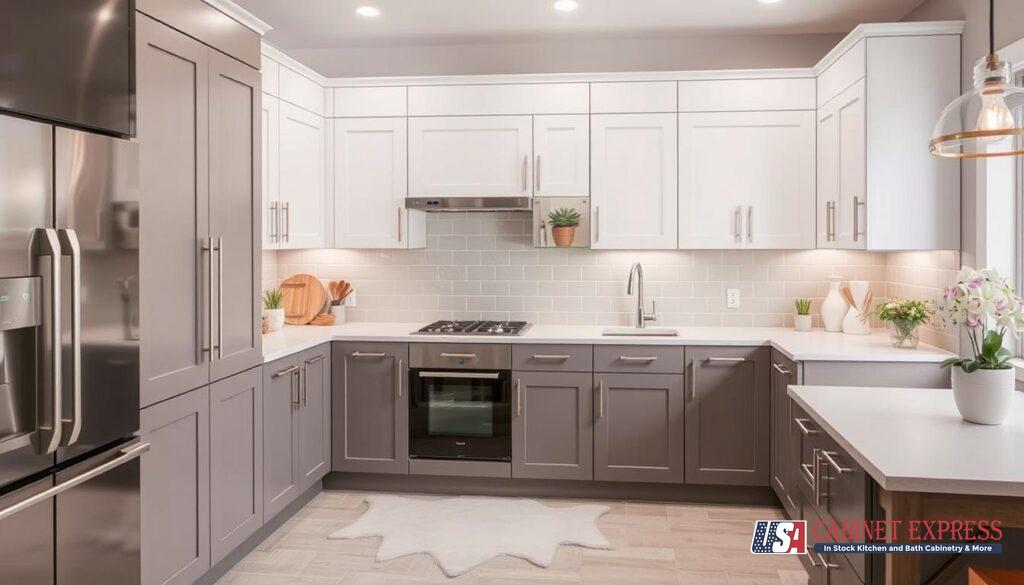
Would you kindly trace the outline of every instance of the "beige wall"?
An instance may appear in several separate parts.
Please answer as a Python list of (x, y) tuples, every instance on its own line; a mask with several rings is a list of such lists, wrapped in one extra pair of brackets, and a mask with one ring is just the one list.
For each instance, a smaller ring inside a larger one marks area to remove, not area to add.
[(643, 71), (811, 67), (844, 36), (837, 34), (805, 34), (801, 35), (691, 36), (661, 36), (552, 39), (489, 43), (404, 45), (400, 44), (324, 49), (290, 49), (287, 53), (327, 77), (451, 75)]

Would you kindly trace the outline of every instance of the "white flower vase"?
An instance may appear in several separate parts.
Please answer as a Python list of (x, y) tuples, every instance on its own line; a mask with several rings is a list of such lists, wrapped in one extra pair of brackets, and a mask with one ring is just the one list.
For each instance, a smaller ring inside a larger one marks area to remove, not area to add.
[(973, 423), (985, 425), (999, 425), (1005, 422), (1011, 411), (1015, 389), (1015, 373), (1013, 369), (980, 369), (968, 374), (960, 367), (952, 366), (952, 386), (955, 402), (958, 410), (964, 420)]
[(813, 319), (811, 315), (798, 315), (800, 314), (794, 316), (794, 326), (796, 331), (802, 332), (806, 332), (811, 331), (812, 327), (812, 321)]
[(864, 335), (871, 334), (870, 321), (865, 317), (865, 313), (871, 309), (867, 305), (867, 300), (870, 289), (870, 283), (866, 281), (850, 281), (850, 291), (854, 304), (850, 306), (842, 322), (842, 329), (845, 334)]
[(267, 317), (269, 324), (269, 332), (278, 331), (282, 329), (285, 321), (285, 311), (282, 307), (277, 309), (265, 309), (263, 312), (263, 316)]
[(830, 276), (828, 279), (830, 283), (830, 289), (822, 304), (821, 313), (823, 324), (826, 331), (833, 332), (841, 332), (843, 319), (847, 311), (848, 305), (840, 292), (840, 284), (842, 280), (840, 276)]

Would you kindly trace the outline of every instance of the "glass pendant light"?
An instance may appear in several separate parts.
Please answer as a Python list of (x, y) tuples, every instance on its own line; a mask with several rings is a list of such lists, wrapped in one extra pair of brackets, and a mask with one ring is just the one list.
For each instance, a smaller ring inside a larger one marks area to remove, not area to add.
[(930, 142), (930, 150), (933, 155), (951, 158), (981, 158), (1007, 156), (1024, 156), (1024, 124), (1021, 119), (1024, 108), (1024, 90), (1014, 84), (1012, 65), (999, 59), (994, 47), (994, 0), (990, 0), (989, 45), (990, 51), (988, 57), (976, 66), (974, 72), (974, 88), (948, 105), (941, 114)]

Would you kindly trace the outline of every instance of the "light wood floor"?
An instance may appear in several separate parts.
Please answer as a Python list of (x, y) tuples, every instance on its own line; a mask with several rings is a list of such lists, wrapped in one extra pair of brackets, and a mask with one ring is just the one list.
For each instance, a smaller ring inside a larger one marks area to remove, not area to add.
[[(524, 560), (508, 557), (495, 558), (454, 580), (444, 576), (428, 555), (410, 556), (383, 563), (374, 560), (380, 538), (352, 540), (327, 540), (326, 535), (358, 518), (366, 509), (363, 492), (323, 492), (232, 569), (217, 585), (422, 585), (435, 584), (462, 585), (657, 584), (686, 585), (807, 585), (806, 575), (795, 555), (752, 555), (749, 551), (753, 520), (783, 518), (783, 512), (775, 508), (619, 502), (599, 502), (612, 507), (598, 524), (616, 549), (607, 551), (561, 546), (551, 568), (539, 568)], [(583, 503), (579, 500), (541, 500), (551, 506)]]

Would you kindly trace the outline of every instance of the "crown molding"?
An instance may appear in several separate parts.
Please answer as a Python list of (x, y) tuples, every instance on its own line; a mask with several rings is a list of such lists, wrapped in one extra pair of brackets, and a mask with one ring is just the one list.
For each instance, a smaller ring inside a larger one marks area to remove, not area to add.
[(819, 74), (830, 66), (851, 48), (865, 38), (876, 37), (949, 35), (959, 35), (963, 33), (965, 21), (924, 21), (923, 22), (867, 23), (859, 25), (845, 37), (813, 67), (815, 75)]
[(262, 36), (274, 28), (271, 25), (260, 19), (247, 10), (236, 4), (230, 0), (202, 0), (207, 4), (230, 17), (251, 30)]
[(264, 40), (261, 44), (261, 51), (262, 55), (284, 66), (317, 83), (322, 87), (330, 87), (329, 79), (293, 58)]

